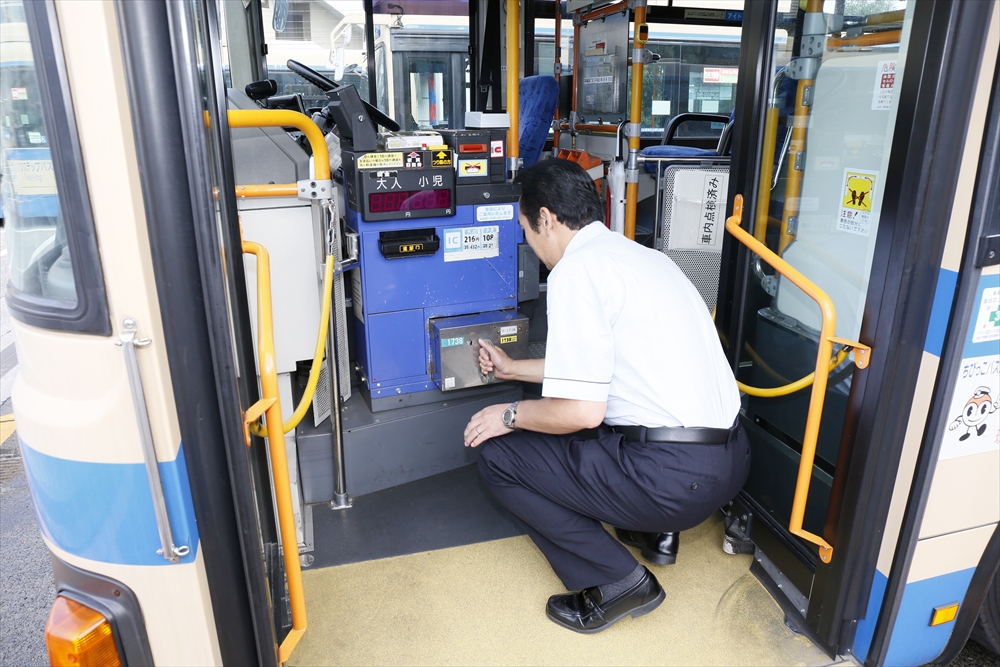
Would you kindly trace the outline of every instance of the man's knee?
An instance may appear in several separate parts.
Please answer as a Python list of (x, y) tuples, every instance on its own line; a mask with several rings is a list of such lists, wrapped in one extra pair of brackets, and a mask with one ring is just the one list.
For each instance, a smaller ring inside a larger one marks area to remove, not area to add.
[(499, 436), (488, 440), (479, 446), (478, 464), (481, 477), (487, 484), (499, 484), (510, 481), (510, 476), (506, 474), (509, 469), (510, 458), (508, 452), (507, 436)]

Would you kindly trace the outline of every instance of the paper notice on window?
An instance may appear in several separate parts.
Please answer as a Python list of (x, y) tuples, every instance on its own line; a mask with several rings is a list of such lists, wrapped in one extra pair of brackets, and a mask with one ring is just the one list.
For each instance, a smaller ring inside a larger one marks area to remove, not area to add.
[(693, 250), (707, 252), (721, 252), (725, 213), (725, 200), (728, 190), (728, 174), (724, 172), (696, 170), (679, 170), (675, 176), (670, 218), (670, 228), (667, 242), (669, 250)]
[(886, 60), (877, 63), (875, 82), (871, 110), (888, 110), (890, 109), (896, 78), (896, 60)]

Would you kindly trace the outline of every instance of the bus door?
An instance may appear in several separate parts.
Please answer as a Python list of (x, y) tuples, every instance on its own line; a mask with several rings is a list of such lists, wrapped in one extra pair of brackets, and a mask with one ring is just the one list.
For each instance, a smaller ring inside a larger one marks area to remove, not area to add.
[[(918, 93), (937, 109), (947, 103), (927, 89), (940, 74), (924, 70), (936, 41), (960, 29), (957, 17), (938, 3), (900, 2), (892, 12), (867, 15), (862, 2), (845, 1), (842, 15), (822, 15), (824, 2), (746, 3), (740, 72), (763, 72), (756, 82), (741, 74), (737, 96), (730, 196), (743, 195), (741, 240), (727, 233), (716, 322), (744, 394), (741, 418), (752, 445), (752, 471), (742, 493), (728, 509), (726, 547), (731, 553), (754, 551), (753, 571), (784, 608), (787, 622), (833, 654), (852, 651), (855, 634), (870, 633), (879, 609), (866, 610), (882, 531), (893, 531), (886, 516), (914, 394), (917, 369), (923, 362), (932, 294), (921, 291), (920, 278), (936, 281), (945, 234), (922, 236), (919, 217), (912, 213), (923, 197), (950, 203), (956, 178), (943, 174), (934, 194), (923, 170), (906, 167), (925, 158), (917, 137), (930, 121), (919, 114)], [(819, 304), (790, 277), (790, 268), (822, 289), (835, 316), (835, 327), (821, 312)], [(955, 81), (960, 104), (971, 105), (974, 77)], [(896, 312), (908, 297), (926, 305), (906, 321)], [(953, 150), (961, 150), (964, 126), (945, 128), (956, 137)], [(973, 42), (982, 43), (982, 29), (961, 24)], [(899, 468), (899, 484), (909, 485), (906, 467)], [(948, 216), (926, 223), (946, 229)], [(820, 376), (827, 376), (825, 391), (814, 388)], [(914, 244), (923, 244), (924, 256), (913, 255)]]

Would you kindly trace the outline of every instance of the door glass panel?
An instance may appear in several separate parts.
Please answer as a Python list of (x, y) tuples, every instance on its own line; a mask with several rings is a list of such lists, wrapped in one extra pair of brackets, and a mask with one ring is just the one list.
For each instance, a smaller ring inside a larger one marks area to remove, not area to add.
[(6, 225), (10, 256), (10, 283), (23, 295), (58, 300), (61, 307), (77, 304), (77, 294), (72, 261), (52, 159), (38, 80), (22, 2), (15, 0), (0, 5), (0, 202), (0, 209)]
[(454, 111), (451, 101), (452, 79), (450, 69), (450, 54), (424, 56), (409, 55), (404, 59), (407, 81), (407, 101), (409, 116), (406, 120), (407, 129), (417, 129), (424, 130), (449, 128), (454, 117)]
[[(831, 296), (836, 310), (838, 336), (856, 341), (860, 331), (884, 192), (914, 1), (879, 3), (879, 17), (873, 16), (868, 0), (818, 3), (844, 13), (826, 16), (826, 44), (815, 63), (795, 63), (804, 52), (800, 34), (804, 12), (793, 2), (790, 13), (779, 11), (765, 133), (759, 165), (762, 185), (757, 197), (755, 219), (747, 224), (758, 238)], [(741, 344), (738, 378), (748, 386), (769, 388), (784, 386), (814, 372), (821, 321), (819, 307), (793, 284), (753, 257)], [(811, 390), (810, 386), (775, 397), (746, 396), (745, 413), (753, 446), (753, 471), (745, 489), (780, 523), (787, 526)], [(830, 502), (843, 437), (851, 435), (845, 427), (853, 366), (849, 358), (836, 365), (830, 375), (804, 527), (833, 543), (832, 527), (839, 502)], [(800, 67), (811, 79), (795, 73)]]

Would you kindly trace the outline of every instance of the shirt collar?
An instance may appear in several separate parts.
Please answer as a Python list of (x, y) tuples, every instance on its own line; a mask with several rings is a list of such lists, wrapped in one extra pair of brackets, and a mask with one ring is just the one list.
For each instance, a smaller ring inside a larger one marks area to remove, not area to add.
[(601, 221), (594, 221), (578, 231), (570, 241), (563, 254), (563, 258), (580, 249), (592, 239), (604, 233), (609, 231)]

